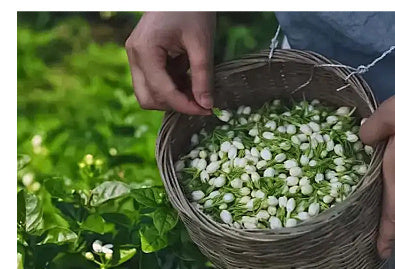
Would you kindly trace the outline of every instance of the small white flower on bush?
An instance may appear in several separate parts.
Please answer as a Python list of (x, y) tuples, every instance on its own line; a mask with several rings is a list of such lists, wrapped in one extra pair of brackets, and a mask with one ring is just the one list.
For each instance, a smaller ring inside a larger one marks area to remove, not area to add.
[(98, 240), (95, 240), (92, 245), (92, 249), (97, 253), (112, 254), (113, 252), (112, 247), (113, 249), (113, 245), (111, 244), (107, 244), (103, 245), (102, 241)]

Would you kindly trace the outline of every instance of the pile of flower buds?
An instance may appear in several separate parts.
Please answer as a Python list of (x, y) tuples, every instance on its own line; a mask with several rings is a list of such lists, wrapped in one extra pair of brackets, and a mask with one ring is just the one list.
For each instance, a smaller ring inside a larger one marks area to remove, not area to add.
[(303, 101), (286, 106), (279, 99), (265, 104), (261, 109), (254, 111), (248, 106), (241, 106), (235, 111), (214, 109), (214, 113), (223, 124), (208, 132), (204, 129), (191, 137), (192, 150), (176, 162), (175, 169), (181, 178), (188, 197), (198, 209), (203, 210), (210, 218), (237, 228), (246, 229), (276, 229), (284, 227), (293, 227), (342, 201), (355, 190), (357, 184), (366, 171), (374, 148), (362, 144), (358, 136), (359, 124), (353, 115), (355, 108), (341, 107), (337, 109), (322, 105), (317, 99), (311, 102)]

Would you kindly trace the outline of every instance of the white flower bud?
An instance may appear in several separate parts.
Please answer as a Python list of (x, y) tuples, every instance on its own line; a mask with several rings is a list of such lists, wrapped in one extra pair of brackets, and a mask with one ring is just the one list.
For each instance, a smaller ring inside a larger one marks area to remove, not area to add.
[(289, 170), (290, 175), (294, 177), (298, 177), (302, 176), (303, 172), (301, 168), (296, 166), (297, 167), (291, 167)]
[(289, 188), (289, 193), (294, 194), (298, 192), (299, 188), (299, 186), (293, 186)]
[(267, 163), (265, 160), (262, 160), (258, 162), (257, 163), (256, 165), (257, 169), (261, 169), (265, 167), (266, 167)]
[(280, 197), (279, 197), (278, 201), (279, 207), (283, 208), (286, 207), (287, 203), (287, 197), (283, 196), (282, 196)]
[(200, 150), (196, 149), (195, 149), (191, 151), (188, 155), (189, 158), (194, 159), (198, 157)]
[(331, 203), (332, 202), (334, 198), (333, 197), (329, 195), (325, 195), (323, 198), (323, 202), (327, 204)]
[(312, 133), (312, 129), (306, 124), (302, 124), (300, 127), (300, 131), (305, 134), (307, 135), (311, 135)]
[(211, 174), (216, 172), (219, 168), (220, 166), (220, 162), (218, 161), (214, 161), (216, 162), (211, 162), (206, 168), (207, 173)]
[(230, 120), (232, 116), (231, 112), (230, 112), (226, 110), (223, 110), (220, 112), (220, 116), (219, 114), (218, 119), (220, 119), (220, 120), (225, 122), (229, 122), (229, 120)]
[(296, 203), (294, 198), (289, 198), (291, 199), (288, 199), (286, 207), (287, 212), (291, 213), (295, 208), (296, 207)]
[(279, 218), (272, 216), (272, 218), (271, 216), (269, 220), (270, 228), (273, 229), (277, 229), (282, 228), (282, 224)]
[(346, 171), (346, 168), (344, 166), (340, 165), (339, 165), (335, 167), (336, 172), (342, 172)]
[(299, 179), (297, 177), (293, 176), (290, 176), (286, 178), (286, 182), (288, 186), (294, 186), (298, 184)]
[(302, 221), (307, 220), (311, 217), (310, 216), (308, 212), (299, 212), (298, 214), (298, 218)]
[(306, 176), (302, 177), (299, 181), (299, 185), (301, 186), (310, 184), (310, 179), (307, 177)]
[(279, 202), (278, 203), (278, 199), (274, 196), (269, 196), (268, 199), (268, 205), (271, 206), (277, 206)]
[(271, 132), (263, 132), (262, 137), (266, 139), (270, 140), (274, 139), (274, 134)]
[(279, 126), (278, 128), (277, 126), (277, 131), (281, 133), (286, 133), (287, 130), (285, 126)]
[(196, 167), (199, 171), (201, 171), (205, 169), (207, 165), (207, 161), (204, 159), (199, 159), (199, 160)]
[(250, 174), (256, 171), (256, 167), (252, 165), (246, 165), (245, 167), (245, 171)]
[(309, 122), (308, 125), (312, 130), (314, 132), (319, 132), (321, 130), (320, 125), (315, 122)]
[(281, 154), (277, 154), (275, 157), (275, 160), (280, 163), (284, 161), (286, 159), (286, 155), (283, 153), (279, 153)]
[(302, 143), (299, 147), (301, 151), (305, 151), (310, 148), (310, 143)]
[(226, 210), (222, 210), (220, 213), (220, 217), (223, 222), (227, 224), (228, 224), (232, 223), (233, 219), (231, 214), (230, 212)]
[(271, 120), (272, 121), (268, 121), (265, 125), (266, 128), (268, 128), (273, 131), (275, 130), (277, 126), (276, 127), (276, 122)]
[(316, 203), (311, 203), (308, 208), (308, 213), (310, 216), (314, 216), (318, 215), (319, 211), (320, 211), (320, 207), (319, 203), (318, 203), (314, 202)]
[(233, 188), (238, 189), (242, 188), (243, 184), (242, 180), (240, 178), (236, 178), (234, 179), (230, 182), (230, 183)]
[(241, 142), (237, 141), (233, 141), (232, 143), (234, 147), (235, 146), (237, 149), (241, 150), (239, 149), (244, 149), (245, 148), (243, 144)]
[(264, 199), (265, 197), (265, 193), (260, 190), (257, 190), (255, 193), (255, 197), (260, 199)]
[(199, 190), (195, 191), (194, 191), (190, 194), (192, 195), (192, 199), (193, 201), (197, 201), (201, 200), (205, 196), (203, 191)]
[(282, 173), (278, 175), (278, 178), (285, 179), (287, 178), (287, 175), (283, 173)]
[(252, 174), (251, 172), (251, 180), (254, 182), (258, 181), (261, 177), (260, 176), (257, 172), (253, 172)]
[(292, 218), (290, 218), (286, 220), (285, 227), (289, 228), (294, 227), (297, 225), (297, 220)]
[(335, 145), (333, 140), (329, 140), (328, 142), (327, 140), (326, 149), (328, 152), (329, 152), (333, 150)]
[(240, 203), (245, 204), (247, 204), (251, 199), (251, 197), (249, 196), (244, 196), (240, 199)]
[(339, 116), (345, 116), (349, 114), (350, 112), (350, 108), (348, 107), (342, 106), (344, 107), (340, 107), (336, 110), (335, 114)]
[(261, 118), (261, 115), (259, 114), (254, 114), (252, 118), (254, 122), (258, 122)]
[(227, 203), (233, 202), (235, 198), (233, 194), (231, 193), (226, 193), (225, 195), (224, 193), (223, 200), (226, 204)]
[(176, 162), (175, 167), (176, 172), (181, 172), (185, 167), (185, 162), (181, 160), (180, 160)]
[(203, 207), (206, 208), (211, 208), (213, 205), (213, 200), (209, 199), (210, 200), (206, 200)]
[(271, 167), (270, 167), (264, 170), (263, 178), (264, 177), (274, 177), (275, 173), (275, 170)]
[(226, 179), (222, 176), (218, 176), (220, 177), (215, 178), (214, 183), (213, 185), (218, 188), (219, 188), (225, 185), (226, 181)]
[(259, 136), (255, 136), (254, 141), (252, 141), (256, 144), (260, 143), (261, 141), (260, 137)]
[(246, 182), (250, 181), (250, 177), (247, 173), (243, 173), (241, 176), (241, 180), (244, 182)]
[(200, 178), (202, 182), (207, 182), (210, 178), (208, 172), (205, 170), (203, 170), (200, 174)]
[(268, 206), (267, 210), (270, 215), (272, 216), (276, 215), (277, 211), (277, 208), (274, 206)]
[(300, 190), (301, 188), (301, 193), (305, 195), (310, 195), (313, 191), (313, 187), (309, 184), (304, 184), (306, 185), (301, 185)]
[(251, 151), (251, 155), (254, 157), (260, 157), (260, 152), (254, 147), (252, 147), (250, 153)]
[(268, 220), (270, 218), (270, 214), (265, 210), (261, 210), (257, 213), (256, 218), (259, 220)]
[(250, 189), (247, 187), (242, 187), (240, 190), (240, 194), (244, 196), (251, 194), (250, 193)]
[(353, 170), (360, 175), (362, 175), (366, 174), (367, 170), (367, 165), (365, 164), (361, 164), (363, 165), (359, 165), (353, 166)]
[(296, 129), (295, 125), (290, 124), (289, 126), (288, 124), (286, 131), (287, 133), (292, 135), (296, 133)]
[(246, 115), (249, 115), (251, 112), (251, 107), (250, 106), (246, 106), (246, 108), (245, 106), (242, 113)]
[(292, 137), (291, 135), (291, 142), (297, 145), (300, 145), (301, 143), (301, 142), (298, 137), (297, 135), (293, 135)]
[(331, 116), (328, 116), (326, 119), (327, 123), (333, 125), (331, 124), (335, 124), (338, 120), (337, 116), (333, 116), (335, 115)]
[(213, 153), (211, 154), (209, 160), (210, 158), (210, 162), (214, 162), (218, 160), (218, 154), (217, 153)]
[(373, 147), (369, 146), (370, 145), (365, 145), (364, 148), (366, 154), (371, 155), (372, 155), (374, 150)]
[(219, 196), (220, 194), (220, 192), (218, 191), (214, 191), (210, 193), (208, 197), (211, 199), (212, 199)]
[(248, 211), (252, 211), (254, 208), (254, 199), (255, 198), (251, 199), (246, 203), (246, 207)]
[(334, 150), (335, 154), (340, 155), (338, 156), (343, 156), (344, 152), (343, 147), (341, 144), (337, 144), (334, 146)]
[(309, 159), (306, 155), (302, 154), (300, 158), (300, 163), (303, 167), (304, 166), (308, 164), (310, 160)]
[(252, 129), (250, 129), (249, 134), (250, 136), (257, 137), (259, 133), (258, 129), (254, 128)]
[(220, 147), (221, 151), (225, 152), (227, 153), (230, 149), (232, 145), (231, 144), (229, 141), (226, 141), (222, 143)]
[(357, 139), (359, 139), (357, 135), (353, 134), (348, 134), (346, 137), (346, 138), (349, 142), (353, 143), (357, 141), (359, 140)]
[(293, 167), (297, 167), (298, 165), (296, 160), (292, 159), (290, 160), (288, 160), (284, 162), (284, 165), (285, 169), (289, 169), (288, 170)]
[(222, 203), (218, 208), (221, 210), (223, 210), (227, 209), (228, 205), (226, 203)]
[(230, 159), (234, 159), (237, 155), (237, 148), (235, 146), (231, 146), (228, 152), (228, 158)]
[(309, 162), (309, 166), (314, 167), (317, 165), (317, 161), (316, 160), (312, 160)]
[(320, 182), (324, 180), (324, 175), (321, 173), (317, 173), (315, 176), (315, 182), (319, 183)]

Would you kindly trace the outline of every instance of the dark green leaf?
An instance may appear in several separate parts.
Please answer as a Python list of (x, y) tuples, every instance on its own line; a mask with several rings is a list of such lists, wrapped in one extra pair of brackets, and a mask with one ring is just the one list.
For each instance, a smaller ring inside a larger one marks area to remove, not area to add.
[(80, 228), (83, 230), (91, 231), (96, 233), (103, 234), (105, 231), (105, 221), (102, 216), (98, 215), (94, 214), (96, 215), (89, 215), (86, 219), (81, 225)]
[(141, 243), (141, 248), (143, 252), (148, 253), (154, 252), (159, 250), (167, 246), (167, 237), (165, 236), (161, 236), (154, 226), (144, 226), (139, 231)]
[(97, 206), (109, 200), (124, 196), (130, 192), (130, 189), (128, 185), (122, 182), (118, 181), (106, 181), (94, 189), (92, 191), (91, 205), (93, 206)]
[(161, 207), (161, 208), (156, 209), (151, 215), (153, 219), (153, 222), (160, 235), (163, 235), (170, 230), (174, 228), (177, 223), (178, 219), (178, 217), (177, 213), (174, 209), (170, 208)]
[(42, 244), (48, 244), (50, 243), (60, 245), (68, 243), (72, 243), (76, 241), (78, 238), (77, 234), (76, 234), (72, 231), (68, 229), (62, 228), (53, 228), (48, 231), (45, 238), (39, 243)]
[(153, 188), (147, 188), (135, 189), (131, 190), (131, 196), (139, 203), (147, 207), (156, 207), (160, 204), (162, 203), (163, 198), (164, 194), (163, 189), (155, 187), (151, 187)]
[(139, 265), (139, 269), (159, 269), (161, 268), (159, 264), (158, 258), (155, 253), (146, 254), (142, 253), (140, 254)]
[(26, 220), (26, 216), (25, 197), (25, 192), (26, 191), (22, 190), (18, 192), (17, 197), (17, 223), (23, 227), (25, 227)]
[(26, 220), (25, 225), (25, 231), (32, 234), (39, 235), (42, 233), (43, 225), (43, 213), (41, 204), (37, 196), (33, 195), (34, 194), (25, 193)]
[(65, 199), (71, 197), (71, 193), (69, 193), (67, 192), (67, 188), (64, 183), (64, 179), (60, 177), (52, 177), (54, 178), (47, 179), (44, 181), (44, 185), (46, 189), (51, 195), (54, 198), (58, 198)]
[(131, 226), (131, 219), (127, 216), (123, 214), (117, 213), (105, 213), (101, 215), (103, 217), (105, 221), (114, 223), (125, 227), (130, 228)]

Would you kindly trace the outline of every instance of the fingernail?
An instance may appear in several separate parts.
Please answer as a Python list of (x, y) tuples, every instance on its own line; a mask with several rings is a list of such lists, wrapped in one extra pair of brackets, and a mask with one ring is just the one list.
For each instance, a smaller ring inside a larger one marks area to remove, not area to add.
[(213, 101), (211, 95), (207, 93), (205, 93), (201, 95), (200, 98), (199, 104), (203, 107), (207, 109), (211, 109), (213, 106)]

